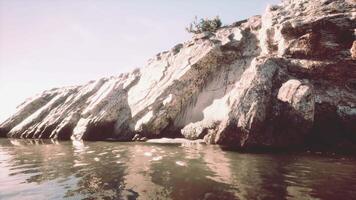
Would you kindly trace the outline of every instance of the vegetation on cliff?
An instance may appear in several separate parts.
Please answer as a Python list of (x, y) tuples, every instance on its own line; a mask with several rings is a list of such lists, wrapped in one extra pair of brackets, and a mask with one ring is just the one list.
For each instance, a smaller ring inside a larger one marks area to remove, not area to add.
[(196, 16), (195, 19), (186, 29), (187, 32), (197, 34), (205, 32), (216, 32), (222, 25), (222, 23), (218, 15), (212, 19), (206, 18), (202, 18), (198, 21)]

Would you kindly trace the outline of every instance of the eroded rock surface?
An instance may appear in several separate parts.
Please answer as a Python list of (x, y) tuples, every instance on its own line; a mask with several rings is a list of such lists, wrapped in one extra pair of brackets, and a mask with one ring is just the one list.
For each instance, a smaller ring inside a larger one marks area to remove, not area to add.
[(45, 138), (99, 140), (111, 139), (125, 141), (169, 137), (184, 137), (188, 139), (203, 139), (208, 143), (225, 145), (237, 148), (249, 149), (258, 148), (284, 148), (310, 146), (341, 148), (345, 146), (350, 147), (356, 144), (356, 65), (355, 60), (356, 36), (356, 3), (352, 0), (327, 0), (319, 1), (297, 0), (286, 0), (279, 5), (269, 7), (263, 16), (255, 16), (222, 28), (214, 33), (208, 32), (193, 36), (192, 40), (175, 46), (169, 51), (160, 53), (148, 61), (147, 66), (129, 73), (90, 82), (82, 86), (59, 88), (46, 91), (22, 103), (14, 115), (0, 125), (0, 136), (27, 138)]

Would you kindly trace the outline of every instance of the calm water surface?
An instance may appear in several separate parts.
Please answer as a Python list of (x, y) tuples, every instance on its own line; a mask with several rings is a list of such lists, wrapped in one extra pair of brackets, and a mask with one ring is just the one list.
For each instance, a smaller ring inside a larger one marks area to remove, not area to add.
[(88, 142), (61, 142), (0, 139), (0, 199), (147, 199), (261, 199), (356, 199), (356, 160), (351, 158), (318, 156), (314, 155), (299, 155), (245, 154), (234, 152), (226, 152), (215, 146), (196, 145), (165, 145), (142, 143)]

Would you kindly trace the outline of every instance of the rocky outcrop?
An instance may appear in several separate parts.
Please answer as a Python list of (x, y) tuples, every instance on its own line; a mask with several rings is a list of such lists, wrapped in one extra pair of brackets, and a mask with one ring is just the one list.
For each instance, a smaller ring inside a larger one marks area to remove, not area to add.
[(356, 66), (355, 59), (356, 3), (352, 0), (328, 0), (318, 1), (296, 0), (285, 0), (280, 5), (268, 7), (264, 16), (255, 16), (222, 28), (214, 33), (207, 32), (195, 35), (192, 40), (175, 46), (169, 51), (160, 53), (148, 61), (147, 66), (129, 73), (94, 81), (82, 86), (59, 88), (46, 91), (24, 102), (14, 115), (0, 125), (0, 135), (9, 137), (102, 140), (108, 139), (126, 141), (168, 137), (172, 138), (203, 139), (208, 143), (225, 145), (231, 147), (243, 149), (274, 148), (286, 148), (312, 146), (333, 149), (348, 147), (352, 148), (356, 143)]

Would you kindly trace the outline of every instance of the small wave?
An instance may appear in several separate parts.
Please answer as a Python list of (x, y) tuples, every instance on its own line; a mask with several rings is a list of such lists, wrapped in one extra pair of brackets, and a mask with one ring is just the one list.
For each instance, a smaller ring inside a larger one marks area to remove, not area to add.
[(187, 164), (185, 162), (181, 161), (176, 161), (175, 163), (180, 166), (187, 166)]
[(157, 157), (153, 157), (152, 160), (154, 161), (158, 161), (162, 159), (164, 157), (160, 156), (155, 156)]
[(151, 157), (153, 155), (152, 152), (146, 152), (145, 151), (144, 156)]
[(85, 166), (89, 164), (86, 163), (77, 163), (72, 166), (74, 167)]

